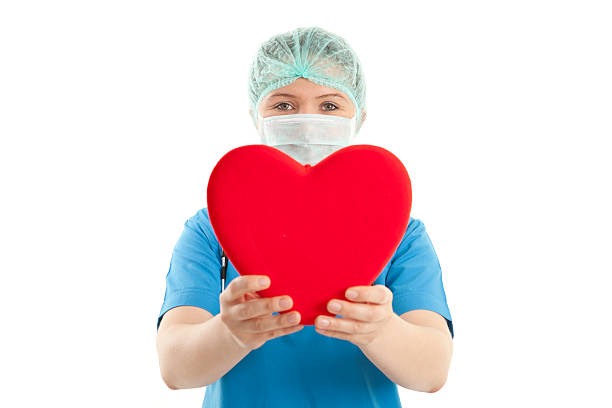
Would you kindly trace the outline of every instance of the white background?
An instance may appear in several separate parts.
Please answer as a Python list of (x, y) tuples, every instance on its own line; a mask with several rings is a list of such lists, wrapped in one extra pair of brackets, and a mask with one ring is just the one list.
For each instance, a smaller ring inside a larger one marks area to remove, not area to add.
[(207, 177), (220, 157), (236, 146), (260, 143), (248, 114), (247, 71), (259, 44), (275, 34), (314, 24), (345, 37), (358, 54), (366, 72), (368, 117), (356, 142), (381, 145), (402, 159), (411, 177), (414, 201), (411, 215), (424, 221), (443, 268), (446, 292), (456, 331), (452, 367), (445, 388), (431, 395), (399, 388), (403, 404), (412, 407), (555, 405), (603, 406), (610, 404), (610, 326), (611, 172), (609, 142), (612, 135), (612, 14), (604, 1), (482, 1), (374, 2), (253, 2), (115, 1), (4, 1), (0, 7), (0, 34), (1, 314), (1, 406), (86, 406), (199, 407), (205, 389), (171, 391), (162, 383), (155, 348), (156, 320), (162, 303), (171, 253), (186, 220), (206, 204)]

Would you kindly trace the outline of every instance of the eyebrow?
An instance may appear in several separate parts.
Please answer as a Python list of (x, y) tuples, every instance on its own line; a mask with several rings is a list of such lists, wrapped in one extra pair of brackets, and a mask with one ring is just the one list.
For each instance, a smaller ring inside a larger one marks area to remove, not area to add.
[[(339, 97), (346, 100), (346, 99), (343, 95), (336, 93), (330, 93), (322, 95), (321, 95), (316, 98), (319, 99), (325, 97), (334, 96)], [(295, 95), (286, 93), (275, 93), (270, 96), (270, 98), (279, 96), (280, 97), (295, 97)]]
[(343, 99), (347, 99), (345, 98), (341, 94), (335, 93), (328, 93), (330, 94), (326, 94), (318, 96), (317, 99), (320, 98), (331, 96), (335, 96), (339, 97)]

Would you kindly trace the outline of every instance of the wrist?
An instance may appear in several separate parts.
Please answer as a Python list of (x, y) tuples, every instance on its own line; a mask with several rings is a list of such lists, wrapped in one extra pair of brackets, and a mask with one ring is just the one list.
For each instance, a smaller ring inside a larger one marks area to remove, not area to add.
[(224, 338), (224, 344), (231, 345), (231, 348), (235, 350), (240, 353), (248, 354), (251, 350), (247, 345), (242, 342), (235, 336), (227, 325), (223, 320), (220, 313), (213, 318), (218, 318), (219, 325), (221, 329), (223, 340)]
[(379, 347), (380, 343), (385, 343), (387, 339), (392, 337), (398, 333), (397, 327), (405, 322), (400, 316), (393, 312), (390, 318), (381, 326), (373, 340), (369, 343), (360, 347), (365, 350)]

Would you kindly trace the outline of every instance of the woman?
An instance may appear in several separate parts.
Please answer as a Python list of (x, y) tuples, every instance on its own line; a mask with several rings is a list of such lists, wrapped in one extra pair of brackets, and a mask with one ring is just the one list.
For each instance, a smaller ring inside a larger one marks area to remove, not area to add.
[[(162, 377), (170, 389), (207, 387), (202, 407), (401, 407), (396, 384), (418, 391), (435, 392), (445, 384), (452, 354), (453, 325), (443, 286), (441, 268), (422, 221), (411, 217), (402, 241), (393, 256), (372, 285), (347, 288), (346, 299), (331, 299), (327, 309), (337, 317), (318, 316), (314, 326), (301, 326), (299, 312), (278, 314), (293, 307), (290, 296), (263, 298), (256, 293), (272, 284), (267, 276), (240, 276), (230, 263), (227, 270), (227, 287), (221, 292), (221, 249), (211, 226), (207, 210), (203, 208), (187, 221), (172, 255), (164, 300), (158, 319), (157, 346)], [(273, 144), (275, 126), (265, 126), (289, 118), (304, 120), (327, 118), (345, 131), (345, 138), (323, 150), (311, 144), (281, 144), (275, 145), (297, 160), (314, 163), (351, 141), (365, 119), (365, 84), (358, 57), (342, 38), (317, 27), (311, 27), (280, 34), (262, 44), (251, 68), (249, 90), (251, 116), (264, 142)]]

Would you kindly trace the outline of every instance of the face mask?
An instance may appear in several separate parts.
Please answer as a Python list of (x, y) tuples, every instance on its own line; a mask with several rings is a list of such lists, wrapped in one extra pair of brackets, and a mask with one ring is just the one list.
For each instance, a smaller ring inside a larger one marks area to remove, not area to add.
[(349, 118), (334, 115), (314, 114), (291, 114), (289, 115), (278, 115), (262, 118), (259, 130), (262, 144), (274, 147), (284, 152), (303, 165), (307, 164), (314, 165), (332, 153), (352, 143), (355, 135), (356, 116)]

